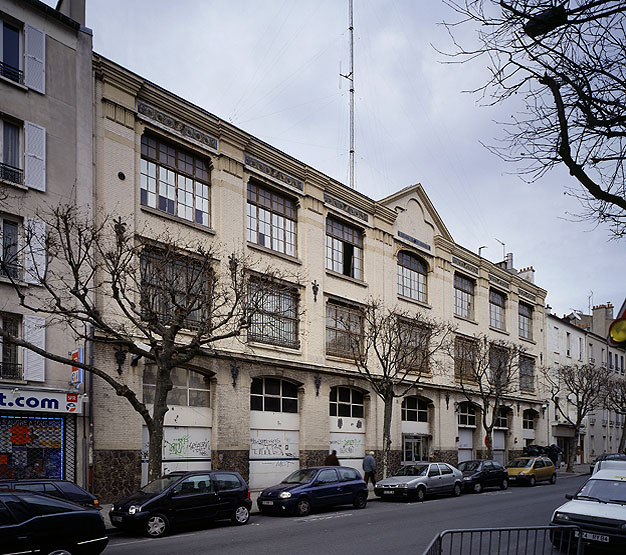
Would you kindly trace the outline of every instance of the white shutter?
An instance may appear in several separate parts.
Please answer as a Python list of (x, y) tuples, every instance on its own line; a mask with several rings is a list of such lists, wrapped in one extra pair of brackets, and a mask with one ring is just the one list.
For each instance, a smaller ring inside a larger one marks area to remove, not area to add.
[[(24, 354), (23, 358), (24, 364), (24, 380), (31, 381), (41, 382), (45, 381), (45, 361), (44, 357), (24, 347)], [(24, 336), (25, 340), (42, 349), (45, 349), (45, 318), (28, 315), (24, 315)]]
[(24, 252), (24, 279), (27, 283), (36, 285), (40, 284), (46, 270), (46, 252), (45, 245), (46, 227), (45, 222), (37, 219), (29, 218), (25, 218), (24, 223), (24, 241), (25, 245)]
[(46, 132), (45, 128), (27, 121), (24, 125), (25, 141), (25, 184), (30, 188), (45, 192), (46, 188)]
[(24, 82), (26, 86), (40, 93), (45, 93), (45, 33), (36, 28), (26, 24), (25, 27), (25, 69)]

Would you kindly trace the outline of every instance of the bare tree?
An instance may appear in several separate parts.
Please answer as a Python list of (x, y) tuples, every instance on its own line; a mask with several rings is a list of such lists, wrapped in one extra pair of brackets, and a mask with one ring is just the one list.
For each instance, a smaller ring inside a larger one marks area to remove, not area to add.
[[(154, 479), (162, 473), (163, 424), (168, 408), (168, 395), (173, 388), (172, 373), (176, 368), (187, 368), (197, 358), (214, 355), (219, 342), (238, 337), (250, 326), (269, 326), (282, 305), (274, 301), (276, 296), (285, 286), (276, 272), (269, 268), (256, 267), (251, 260), (234, 251), (225, 259), (220, 257), (219, 249), (204, 239), (193, 241), (168, 234), (136, 236), (120, 219), (105, 218), (98, 226), (83, 218), (75, 207), (66, 205), (54, 209), (26, 231), (25, 248), (21, 254), (27, 281), (36, 286), (26, 284), (12, 268), (16, 260), (1, 260), (2, 273), (9, 277), (22, 307), (29, 313), (41, 317), (42, 327), (62, 323), (72, 332), (76, 341), (109, 346), (120, 357), (117, 372), (113, 373), (96, 364), (80, 363), (54, 350), (54, 345), (44, 347), (19, 336), (11, 327), (0, 328), (3, 340), (28, 349), (52, 361), (82, 368), (105, 381), (141, 415), (149, 432), (149, 478)], [(142, 359), (154, 368), (154, 398), (148, 400), (128, 385), (122, 370), (122, 361), (126, 354)], [(250, 274), (255, 271), (254, 286), (250, 286)], [(258, 314), (263, 314), (267, 317), (260, 322)]]
[(572, 472), (577, 446), (579, 442), (581, 427), (586, 416), (595, 409), (602, 407), (606, 398), (607, 386), (610, 382), (613, 373), (605, 367), (598, 367), (592, 364), (581, 364), (579, 365), (558, 365), (554, 368), (543, 368), (542, 375), (546, 390), (555, 406), (557, 417), (562, 417), (564, 422), (572, 427), (574, 435), (570, 440), (567, 456), (567, 471)]
[(353, 316), (344, 322), (343, 327), (357, 369), (384, 403), (383, 430), (383, 476), (387, 477), (390, 470), (390, 457), (392, 441), (391, 430), (394, 400), (405, 397), (424, 377), (431, 377), (439, 364), (438, 355), (447, 352), (449, 342), (453, 329), (451, 325), (428, 318), (419, 312), (411, 313), (397, 309), (387, 308), (381, 300), (371, 299), (357, 317)]
[(471, 338), (457, 335), (454, 344), (455, 378), (468, 401), (479, 407), (482, 423), (486, 436), (487, 459), (493, 458), (493, 430), (506, 396), (522, 389), (529, 391), (534, 390), (533, 373), (520, 375), (520, 368), (524, 363), (523, 355), (524, 347), (508, 341), (490, 339), (487, 335), (481, 334)]
[[(484, 84), (474, 91), (482, 94), (488, 105), (510, 103), (514, 114), (505, 125), (505, 135), (502, 144), (489, 147), (505, 160), (516, 162), (529, 181), (537, 180), (557, 165), (564, 164), (580, 186), (569, 189), (569, 193), (580, 200), (582, 207), (581, 218), (607, 223), (614, 238), (623, 237), (626, 232), (626, 179), (624, 163), (626, 158), (626, 64), (623, 53), (626, 47), (626, 4), (620, 0), (444, 0), (460, 17), (460, 21), (445, 24), (455, 40), (454, 56), (463, 61), (481, 59), (488, 65), (489, 75)], [(462, 46), (460, 26), (478, 27), (477, 45)], [(519, 101), (524, 106), (518, 111)]]
[[(622, 377), (612, 377), (608, 386), (605, 404), (607, 410), (612, 410), (619, 414), (624, 418), (626, 415), (626, 380)], [(625, 452), (626, 440), (626, 426), (623, 425), (619, 443), (618, 452), (623, 453)]]

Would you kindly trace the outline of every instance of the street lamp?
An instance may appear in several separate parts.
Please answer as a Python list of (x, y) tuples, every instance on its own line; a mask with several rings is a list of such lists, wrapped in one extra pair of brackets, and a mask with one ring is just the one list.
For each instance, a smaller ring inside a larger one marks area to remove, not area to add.
[(530, 17), (523, 27), (524, 31), (529, 37), (534, 38), (549, 33), (558, 27), (567, 23), (567, 12), (564, 6), (560, 5), (541, 11), (536, 15)]

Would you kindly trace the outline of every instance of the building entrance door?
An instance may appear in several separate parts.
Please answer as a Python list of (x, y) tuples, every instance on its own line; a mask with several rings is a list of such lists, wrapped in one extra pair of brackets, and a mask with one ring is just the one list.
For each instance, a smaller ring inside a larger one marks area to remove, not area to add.
[(416, 462), (425, 461), (429, 461), (429, 438), (424, 436), (405, 435), (403, 438), (403, 464), (412, 464)]

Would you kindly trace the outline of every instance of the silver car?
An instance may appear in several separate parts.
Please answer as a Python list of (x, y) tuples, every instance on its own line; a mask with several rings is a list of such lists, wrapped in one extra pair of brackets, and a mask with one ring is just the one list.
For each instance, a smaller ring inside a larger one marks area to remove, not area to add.
[(462, 490), (463, 476), (462, 472), (446, 463), (419, 463), (414, 465), (403, 467), (394, 475), (376, 483), (375, 494), (383, 499), (390, 498), (399, 498), (407, 500), (423, 501), (426, 495), (445, 493), (449, 493), (455, 496), (461, 495)]

